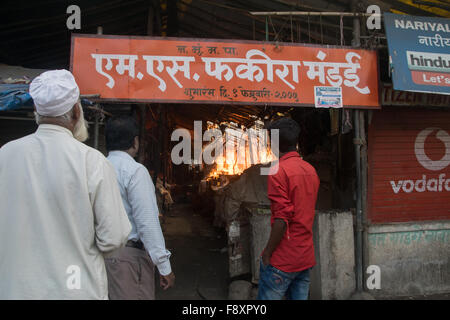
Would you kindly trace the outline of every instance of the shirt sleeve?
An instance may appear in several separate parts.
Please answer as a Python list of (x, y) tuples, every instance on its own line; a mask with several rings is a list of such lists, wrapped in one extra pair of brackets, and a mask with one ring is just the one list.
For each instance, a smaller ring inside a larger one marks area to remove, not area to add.
[(272, 221), (275, 219), (280, 219), (284, 220), (288, 225), (294, 212), (294, 206), (289, 197), (289, 194), (287, 182), (287, 178), (284, 173), (280, 168), (277, 174), (272, 175), (268, 175), (268, 197), (271, 203)]
[(169, 258), (171, 255), (170, 251), (166, 250), (165, 243), (158, 216), (159, 214), (155, 193), (155, 188), (147, 169), (144, 167), (140, 167), (133, 176), (130, 181), (127, 190), (129, 202), (131, 206), (134, 219), (139, 237), (147, 250), (153, 262), (157, 267), (161, 275), (167, 275), (172, 272)]
[(126, 243), (129, 234), (131, 230), (131, 225), (123, 205), (114, 169), (106, 159), (99, 159), (99, 157), (95, 157), (91, 161), (88, 173), (89, 189), (91, 202), (93, 209), (95, 224), (95, 236), (96, 244), (100, 251), (106, 253), (121, 247)]

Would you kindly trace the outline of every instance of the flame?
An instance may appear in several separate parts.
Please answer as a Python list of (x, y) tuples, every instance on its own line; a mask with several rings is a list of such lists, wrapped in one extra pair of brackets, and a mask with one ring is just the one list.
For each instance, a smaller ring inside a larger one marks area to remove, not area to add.
[[(215, 163), (215, 168), (211, 170), (207, 178), (216, 179), (223, 175), (239, 175), (243, 173), (246, 169), (255, 164), (263, 163), (267, 163), (276, 160), (276, 158), (269, 147), (258, 154), (257, 152), (253, 152), (253, 163), (252, 160), (250, 149), (248, 144), (245, 144), (245, 147), (238, 150), (234, 148), (230, 150), (225, 148), (225, 156), (220, 156), (216, 158)], [(244, 163), (239, 163), (237, 160), (238, 156), (245, 157), (245, 161), (240, 161)]]
[[(226, 126), (225, 133), (225, 144), (222, 150), (223, 154), (215, 158), (215, 168), (208, 173), (207, 179), (216, 179), (223, 175), (240, 175), (248, 168), (253, 165), (262, 163), (266, 163), (277, 160), (270, 147), (263, 143), (267, 138), (266, 133), (262, 132), (263, 125), (263, 121), (255, 121), (255, 125), (251, 129), (256, 131), (256, 137), (252, 135), (252, 139), (244, 126), (238, 127), (236, 123), (226, 122), (220, 124)], [(207, 122), (207, 129), (219, 128), (219, 126), (211, 122)]]

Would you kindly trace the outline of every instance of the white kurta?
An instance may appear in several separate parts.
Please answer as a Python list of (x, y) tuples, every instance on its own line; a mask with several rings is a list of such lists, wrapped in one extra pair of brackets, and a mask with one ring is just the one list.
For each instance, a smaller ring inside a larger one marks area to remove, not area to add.
[(126, 241), (131, 229), (122, 201), (114, 169), (100, 152), (77, 141), (69, 130), (57, 125), (41, 125), (35, 133), (4, 145), (0, 150), (0, 299), (108, 299), (107, 280), (103, 254), (121, 247)]

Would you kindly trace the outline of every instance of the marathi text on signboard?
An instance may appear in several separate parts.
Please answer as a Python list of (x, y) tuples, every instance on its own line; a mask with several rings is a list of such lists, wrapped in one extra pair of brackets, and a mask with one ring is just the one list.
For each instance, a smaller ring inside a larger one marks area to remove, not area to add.
[(101, 99), (119, 101), (231, 103), (288, 105), (314, 105), (314, 86), (324, 86), (341, 87), (345, 106), (353, 106), (371, 108), (379, 108), (377, 55), (374, 51), (343, 48), (316, 47), (284, 44), (270, 44), (259, 42), (237, 42), (214, 40), (198, 40), (175, 38), (170, 39), (164, 38), (73, 35), (72, 43), (71, 69), (79, 85), (82, 94), (100, 94)]
[(423, 92), (433, 92), (437, 93), (450, 94), (450, 19), (401, 15), (389, 13), (385, 13), (384, 17), (390, 57), (391, 57), (393, 70), (392, 75), (394, 85), (394, 89), (399, 90)]

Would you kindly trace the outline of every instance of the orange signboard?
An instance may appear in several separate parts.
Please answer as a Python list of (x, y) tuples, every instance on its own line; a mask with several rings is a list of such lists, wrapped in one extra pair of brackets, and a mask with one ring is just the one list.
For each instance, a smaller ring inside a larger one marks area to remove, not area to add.
[(100, 94), (101, 100), (138, 102), (231, 103), (285, 105), (314, 105), (314, 87), (341, 87), (343, 105), (347, 107), (379, 108), (378, 93), (378, 71), (376, 51), (359, 50), (351, 48), (323, 47), (281, 43), (269, 43), (250, 41), (143, 37), (73, 34), (72, 39), (71, 69), (80, 88), (81, 94)]

